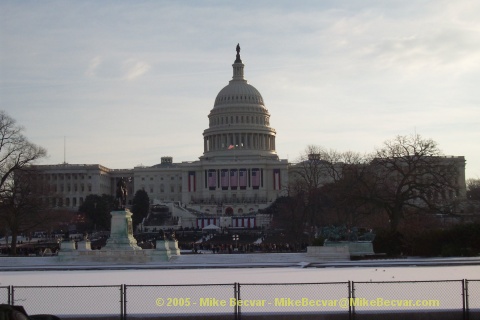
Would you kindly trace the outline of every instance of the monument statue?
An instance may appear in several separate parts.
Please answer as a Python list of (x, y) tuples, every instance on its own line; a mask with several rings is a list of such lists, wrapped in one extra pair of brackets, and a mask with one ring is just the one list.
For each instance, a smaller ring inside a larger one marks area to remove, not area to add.
[(360, 241), (374, 241), (375, 235), (372, 230), (360, 230), (356, 227), (348, 228), (344, 225), (339, 226), (327, 226), (322, 228), (321, 232), (321, 236), (328, 241), (332, 242), (347, 241), (353, 242)]
[(354, 227), (348, 228), (344, 225), (338, 226), (327, 226), (323, 227), (320, 234), (324, 240), (324, 246), (330, 247), (341, 246), (347, 246), (351, 256), (363, 256), (374, 255), (373, 245), (372, 243), (375, 237), (375, 235), (371, 229), (360, 228)]
[(235, 63), (242, 63), (242, 61), (240, 57), (240, 46), (241, 45), (237, 44), (236, 49), (237, 55), (236, 53), (236, 58)]
[(125, 178), (122, 177), (117, 183), (116, 195), (115, 202), (115, 210), (124, 210), (126, 206), (127, 190), (127, 184)]
[(175, 231), (172, 231), (172, 232), (168, 234), (168, 240), (175, 241), (173, 240), (177, 240), (176, 239)]

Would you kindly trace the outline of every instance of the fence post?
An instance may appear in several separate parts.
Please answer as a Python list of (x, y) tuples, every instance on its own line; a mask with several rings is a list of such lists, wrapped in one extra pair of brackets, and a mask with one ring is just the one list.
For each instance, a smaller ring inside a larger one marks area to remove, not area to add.
[(469, 307), (468, 303), (469, 298), (468, 293), (468, 280), (464, 279), (463, 279), (462, 283), (462, 287), (463, 305), (463, 319), (469, 320)]
[(126, 318), (126, 316), (124, 312), (125, 308), (125, 297), (124, 284), (123, 284), (121, 285), (120, 286), (120, 318), (121, 320), (125, 320)]
[(348, 310), (349, 314), (349, 320), (352, 320), (352, 310), (350, 302), (351, 301), (351, 297), (352, 285), (351, 281), (348, 281), (348, 298), (349, 306)]
[(13, 293), (13, 288), (12, 290), (13, 286), (11, 285), (9, 286), (8, 287), (8, 304), (11, 305), (12, 305), (12, 301), (13, 301), (12, 297)]
[[(235, 301), (238, 301), (240, 298), (240, 284), (238, 283), (234, 283), (234, 295)], [(237, 303), (235, 303), (234, 312), (234, 316), (235, 320), (241, 320), (241, 312), (240, 308)]]
[(11, 298), (10, 303), (12, 305), (16, 304), (13, 302), (15, 302), (14, 297), (14, 287), (12, 284), (11, 289), (11, 296), (10, 294)]
[(350, 319), (354, 320), (355, 318), (355, 304), (351, 302), (355, 300), (355, 292), (354, 281), (351, 281), (351, 288), (350, 295), (348, 303), (349, 303), (349, 310), (351, 318)]

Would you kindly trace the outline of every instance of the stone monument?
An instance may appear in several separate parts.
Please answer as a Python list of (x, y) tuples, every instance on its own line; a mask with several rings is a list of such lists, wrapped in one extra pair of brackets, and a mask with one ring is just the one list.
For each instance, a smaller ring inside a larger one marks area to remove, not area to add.
[(107, 241), (106, 246), (101, 250), (108, 250), (112, 251), (117, 250), (143, 250), (137, 244), (137, 242), (133, 236), (132, 213), (126, 208), (127, 188), (126, 179), (122, 177), (117, 184), (115, 204), (114, 202), (115, 210), (111, 212), (111, 228), (110, 237)]
[(137, 245), (137, 241), (133, 236), (132, 217), (131, 219), (132, 213), (127, 209), (119, 211), (111, 211), (111, 226), (110, 237), (107, 241), (106, 246), (101, 250), (143, 250)]
[(373, 247), (373, 242), (375, 235), (372, 230), (364, 230), (361, 232), (357, 227), (348, 228), (345, 226), (327, 226), (322, 229), (321, 234), (324, 239), (324, 247), (348, 247), (351, 257), (360, 256), (370, 256), (375, 255)]
[(77, 243), (79, 249), (75, 249), (75, 242), (66, 242), (64, 246), (63, 244), (58, 256), (58, 260), (62, 262), (75, 263), (80, 261), (85, 262), (105, 263), (110, 262), (125, 264), (154, 263), (165, 261), (169, 261), (172, 256), (180, 255), (180, 251), (178, 248), (178, 242), (174, 236), (170, 236), (168, 240), (161, 237), (156, 243), (156, 249), (143, 249), (137, 245), (137, 241), (133, 236), (132, 214), (126, 206), (126, 200), (127, 192), (126, 181), (123, 177), (117, 184), (117, 189), (114, 209), (111, 213), (111, 227), (110, 236), (106, 244), (101, 250), (91, 250), (90, 246), (90, 242), (87, 237), (81, 242)]

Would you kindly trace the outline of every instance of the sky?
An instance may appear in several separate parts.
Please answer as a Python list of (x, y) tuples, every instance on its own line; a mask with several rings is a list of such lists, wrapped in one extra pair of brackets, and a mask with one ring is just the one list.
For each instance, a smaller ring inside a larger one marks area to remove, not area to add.
[(445, 155), (466, 156), (466, 178), (480, 179), (480, 18), (480, 2), (476, 0), (445, 1), (441, 0), (288, 1), (284, 0), (200, 1), (28, 1), (0, 1), (0, 107), (25, 128), (25, 135), (33, 142), (47, 149), (49, 155), (41, 164), (99, 164), (114, 169), (157, 164), (162, 156), (172, 156), (175, 162), (198, 160), (203, 152), (203, 130), (208, 129), (208, 116), (217, 94), (231, 80), (236, 44), (240, 43), (246, 80), (259, 90), (271, 115), (270, 124), (277, 131), (276, 146), (279, 158), (296, 161), (309, 144), (335, 150), (370, 153), (395, 136), (417, 134), (435, 140)]

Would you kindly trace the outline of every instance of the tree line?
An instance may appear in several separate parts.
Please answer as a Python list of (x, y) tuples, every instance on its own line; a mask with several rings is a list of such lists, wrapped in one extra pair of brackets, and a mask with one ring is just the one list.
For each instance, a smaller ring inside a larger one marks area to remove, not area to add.
[[(283, 197), (279, 198), (263, 212), (273, 214), (272, 227), (283, 229), (293, 236), (309, 234), (312, 240), (319, 228), (330, 225), (341, 225), (374, 228), (388, 226), (384, 241), (398, 241), (406, 227), (411, 233), (419, 233), (439, 222), (432, 217), (440, 213), (452, 215), (459, 211), (458, 204), (464, 198), (473, 201), (480, 201), (480, 179), (468, 179), (466, 187), (466, 195), (462, 194), (462, 182), (463, 159), (444, 157), (435, 141), (416, 135), (399, 136), (385, 142), (380, 148), (369, 154), (362, 154), (350, 151), (327, 150), (319, 146), (308, 146), (296, 162), (289, 168), (290, 180)], [(47, 151), (28, 140), (24, 134), (24, 128), (3, 111), (0, 111), (0, 238), (9, 236), (11, 251), (15, 253), (18, 235), (45, 228), (68, 228), (61, 222), (70, 222), (76, 219), (83, 223), (85, 230), (110, 230), (110, 212), (113, 208), (113, 197), (109, 195), (88, 195), (79, 209), (85, 218), (77, 218), (78, 214), (59, 210), (46, 201), (50, 194), (49, 187), (44, 180), (38, 179), (34, 164), (47, 156)], [(150, 201), (145, 190), (137, 190), (132, 203), (133, 221), (136, 226), (148, 214)]]
[(296, 235), (308, 233), (312, 240), (322, 227), (333, 225), (345, 225), (349, 227), (386, 228), (389, 234), (394, 234), (405, 229), (416, 230), (418, 223), (426, 227), (432, 222), (437, 214), (452, 215), (459, 211), (458, 206), (465, 197), (472, 199), (476, 197), (480, 185), (471, 181), (466, 195), (463, 175), (465, 162), (463, 157), (445, 157), (434, 140), (415, 135), (399, 136), (385, 142), (371, 154), (362, 154), (350, 151), (344, 152), (326, 149), (319, 146), (310, 145), (289, 169), (289, 181), (284, 197), (280, 198), (269, 208), (263, 211), (273, 215), (274, 225)]
[[(58, 230), (62, 228), (68, 231), (68, 224), (73, 221), (84, 223), (84, 227), (89, 230), (110, 230), (110, 213), (113, 208), (114, 198), (110, 195), (89, 195), (78, 210), (86, 215), (86, 219), (77, 219), (76, 213), (66, 212), (54, 207), (48, 200), (51, 195), (50, 186), (40, 177), (35, 165), (40, 160), (47, 156), (47, 150), (29, 141), (24, 134), (24, 128), (4, 111), (0, 110), (0, 238), (5, 237), (4, 241), (10, 248), (10, 253), (15, 255), (19, 236), (43, 229)], [(149, 200), (146, 191), (139, 190), (134, 198), (132, 209), (134, 213), (133, 218), (135, 224), (139, 223), (148, 212)]]

